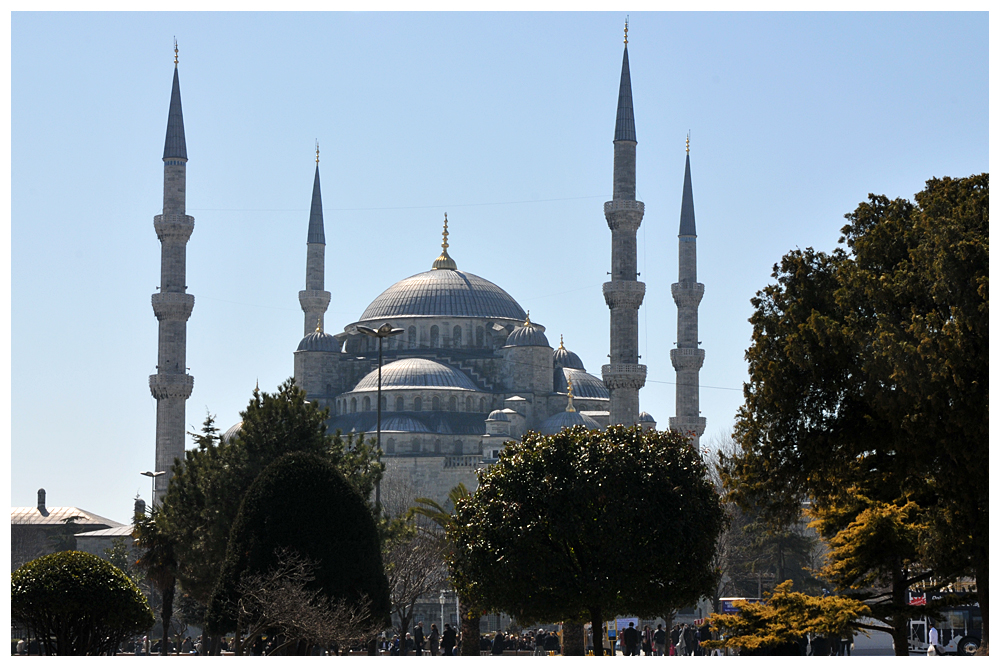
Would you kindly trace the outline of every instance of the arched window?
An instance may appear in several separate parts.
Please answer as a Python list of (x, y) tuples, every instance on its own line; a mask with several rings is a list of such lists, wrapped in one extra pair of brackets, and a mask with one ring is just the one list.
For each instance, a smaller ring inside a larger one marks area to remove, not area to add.
[(466, 399), (466, 412), (473, 412), (473, 399), (470, 395)]
[(388, 397), (384, 396), (381, 399), (381, 409), (384, 411), (388, 410), (387, 405), (387, 398)]
[(449, 407), (448, 406), (449, 411), (453, 412), (457, 412), (457, 400), (455, 396), (451, 396), (448, 403)]
[(437, 325), (433, 325), (430, 330), (430, 347), (435, 348), (439, 347), (439, 329)]
[(404, 411), (404, 396), (396, 396), (395, 407), (396, 411), (400, 412)]
[(421, 448), (419, 440), (417, 438), (413, 438), (411, 442), (411, 453), (421, 453)]
[(441, 441), (440, 439), (436, 439), (434, 443), (434, 453), (439, 454), (441, 453)]
[(441, 411), (441, 402), (440, 397), (435, 395), (432, 399), (432, 411)]
[(369, 396), (364, 396), (362, 403), (362, 411), (367, 412), (371, 410), (371, 400)]
[(458, 348), (462, 346), (462, 330), (460, 326), (455, 326), (453, 330), (452, 340), (453, 344), (453, 347)]
[(422, 398), (418, 396), (414, 398), (413, 406), (413, 410), (418, 412), (422, 410)]
[(351, 400), (351, 407), (350, 412), (352, 413), (356, 413), (357, 411), (357, 401), (356, 397), (352, 397)]
[(454, 454), (458, 455), (462, 455), (464, 452), (464, 447), (462, 441), (458, 440), (455, 444)]
[(410, 326), (408, 329), (408, 344), (410, 348), (417, 348), (417, 330), (415, 326)]
[(326, 383), (326, 395), (328, 395), (328, 396), (332, 394), (332, 385), (328, 383), (327, 385)]
[(482, 348), (484, 345), (484, 330), (482, 326), (476, 327), (476, 346)]
[(394, 438), (389, 438), (387, 442), (386, 451), (387, 454), (395, 454), (395, 442)]
[(479, 412), (484, 413), (482, 412), (486, 412), (486, 407), (485, 400), (484, 398), (480, 398), (479, 405)]

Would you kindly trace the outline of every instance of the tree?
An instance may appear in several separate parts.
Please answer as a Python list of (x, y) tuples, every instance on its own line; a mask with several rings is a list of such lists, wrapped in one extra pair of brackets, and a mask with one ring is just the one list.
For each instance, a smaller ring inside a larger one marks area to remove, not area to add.
[(867, 606), (858, 601), (836, 596), (818, 597), (792, 591), (792, 581), (785, 581), (777, 586), (763, 603), (736, 602), (737, 614), (713, 614), (708, 618), (714, 631), (724, 635), (725, 639), (703, 642), (707, 648), (735, 648), (744, 653), (796, 654), (791, 648), (808, 635), (818, 635), (833, 639), (852, 637), (858, 620), (869, 612)]
[(309, 452), (319, 455), (337, 467), (364, 498), (369, 498), (384, 466), (377, 462), (373, 445), (358, 437), (327, 434), (325, 422), (329, 412), (306, 400), (305, 393), (289, 379), (272, 394), (255, 389), (247, 408), (241, 413), (242, 425), (239, 434), (229, 442), (222, 442), (212, 416), (208, 415), (199, 434), (193, 434), (197, 449), (187, 451), (181, 465), (175, 465), (163, 508), (164, 529), (174, 544), (178, 561), (178, 579), (184, 591), (202, 605), (209, 605), (225, 558), (228, 538), (244, 495), (261, 471), (285, 452)]
[(153, 626), (155, 619), (143, 595), (126, 575), (109, 563), (96, 556), (82, 552), (66, 551), (38, 558), (24, 565), (11, 575), (11, 615), (13, 620), (28, 625), (43, 644), (47, 655), (113, 655), (122, 641)]
[(151, 585), (160, 592), (161, 604), (162, 639), (160, 647), (160, 655), (168, 654), (168, 643), (170, 635), (170, 624), (173, 613), (173, 604), (176, 588), (177, 561), (174, 550), (174, 544), (163, 530), (159, 507), (153, 506), (149, 515), (138, 512), (134, 515), (133, 526), (133, 536), (140, 551), (136, 566), (144, 572)]
[[(777, 283), (762, 289), (753, 300), (753, 342), (747, 353), (750, 375), (735, 431), (742, 450), (734, 459), (728, 487), (743, 505), (758, 504), (772, 517), (789, 518), (807, 495), (816, 510), (830, 517), (844, 507), (840, 491), (848, 486), (874, 504), (919, 508), (902, 516), (914, 530), (923, 527), (919, 559), (940, 580), (965, 570), (975, 572), (983, 617), (983, 646), (988, 646), (988, 481), (985, 462), (988, 458), (988, 173), (963, 179), (931, 179), (914, 203), (872, 195), (849, 216), (841, 241), (846, 246), (828, 254), (809, 249), (789, 252), (773, 270)], [(901, 552), (886, 558), (898, 567), (888, 578), (901, 583), (913, 581), (902, 565), (910, 556)], [(853, 519), (841, 515), (842, 528)]]
[(127, 543), (124, 537), (119, 537), (112, 540), (111, 547), (104, 550), (106, 560), (119, 569), (135, 583), (138, 585), (141, 577), (136, 567), (133, 551)]
[(329, 460), (317, 454), (296, 452), (281, 457), (263, 471), (248, 490), (232, 528), (225, 562), (209, 608), (209, 630), (213, 633), (236, 632), (239, 637), (246, 628), (240, 626), (240, 606), (245, 590), (240, 587), (245, 578), (265, 574), (279, 565), (283, 553), (292, 552), (314, 563), (314, 579), (309, 586), (332, 601), (355, 605), (367, 599), (370, 604), (369, 627), (375, 632), (388, 625), (390, 608), (388, 586), (382, 564), (379, 539), (370, 505)]
[[(457, 545), (450, 564), (459, 584), (482, 608), (507, 612), (524, 624), (539, 621), (589, 621), (598, 629), (607, 617), (628, 613), (651, 618), (664, 609), (690, 605), (713, 590), (718, 575), (710, 563), (723, 522), (723, 511), (699, 455), (681, 434), (614, 426), (604, 431), (589, 431), (579, 426), (548, 437), (529, 432), (520, 443), (508, 444), (497, 463), (480, 475), (480, 485), (472, 497), (458, 503), (456, 521), (448, 532)], [(595, 656), (604, 653), (601, 641), (595, 641)]]
[[(414, 610), (419, 599), (440, 590), (447, 580), (447, 572), (443, 558), (442, 546), (440, 542), (425, 534), (412, 531), (409, 536), (395, 539), (387, 545), (386, 558), (386, 570), (393, 613), (398, 621), (397, 632), (401, 638), (405, 638), (413, 619)], [(400, 642), (400, 654), (407, 655), (405, 641)]]

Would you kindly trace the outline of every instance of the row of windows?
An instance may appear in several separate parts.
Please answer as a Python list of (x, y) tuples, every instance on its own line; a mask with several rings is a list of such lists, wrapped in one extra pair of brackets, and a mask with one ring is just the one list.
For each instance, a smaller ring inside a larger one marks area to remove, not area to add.
[[(483, 348), (488, 343), (491, 348), (493, 344), (492, 336), (481, 326), (475, 328), (475, 344), (473, 345), (471, 338), (467, 342), (463, 342), (465, 338), (463, 327), (457, 325), (453, 327), (450, 338), (442, 332), (438, 325), (431, 325), (429, 332), (429, 337), (425, 337), (421, 340), (416, 326), (408, 327), (405, 337), (401, 335), (384, 339), (383, 346), (387, 349), (415, 349), (420, 347), (435, 348), (457, 348), (468, 347)], [(361, 344), (368, 351), (377, 351), (377, 341), (370, 337), (364, 337)]]
[[(388, 438), (385, 442), (385, 453), (389, 454), (404, 453), (432, 453), (439, 454), (444, 453), (442, 443), (440, 439), (436, 439), (432, 444), (430, 442), (425, 449), (418, 438), (413, 438), (408, 444), (408, 449), (406, 449), (408, 443), (400, 442), (397, 450), (397, 442), (395, 438)], [(457, 455), (462, 455), (464, 451), (463, 441), (459, 440), (452, 445), (450, 453)]]
[[(374, 397), (366, 395), (359, 402), (358, 397), (338, 400), (336, 404), (336, 414), (342, 414), (355, 413), (359, 411), (368, 412), (374, 409)], [(450, 396), (447, 400), (447, 412), (459, 412), (460, 406), (464, 403), (464, 412), (475, 412), (478, 404), (478, 412), (485, 413), (487, 407), (485, 398), (481, 397), (477, 401), (470, 395), (461, 404), (456, 396)], [(442, 411), (444, 404), (440, 396), (433, 396), (430, 401), (429, 406), (425, 407), (425, 402), (422, 396), (415, 396), (409, 406), (410, 410), (418, 412), (428, 409), (432, 411)], [(394, 410), (398, 412), (406, 411), (407, 407), (404, 396), (397, 396), (390, 401), (390, 397), (382, 396), (382, 410), (387, 411), (390, 404), (394, 406)]]

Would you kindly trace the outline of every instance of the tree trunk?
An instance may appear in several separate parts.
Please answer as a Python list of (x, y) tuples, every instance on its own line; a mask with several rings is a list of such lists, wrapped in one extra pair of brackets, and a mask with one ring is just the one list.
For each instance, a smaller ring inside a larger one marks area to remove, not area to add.
[[(221, 655), (221, 647), (223, 636), (221, 635), (216, 635), (211, 637), (211, 647), (208, 655), (216, 656)], [(205, 645), (203, 641), (203, 646)]]
[(579, 622), (563, 622), (563, 647), (562, 654), (565, 656), (586, 656), (585, 640), (583, 624)]
[(975, 655), (989, 655), (988, 648), (988, 614), (989, 600), (988, 602), (989, 579), (988, 575), (989, 569), (988, 550), (977, 545), (972, 550), (972, 563), (975, 570), (977, 592), (982, 620), (982, 635), (980, 648)]
[(603, 611), (599, 608), (593, 608), (588, 611), (590, 611), (592, 630), (593, 643), (594, 647), (594, 656), (604, 656), (603, 629)]
[(480, 642), (480, 614), (470, 609), (460, 600), (461, 626), (461, 646), (460, 655), (465, 656), (479, 656), (480, 652), (479, 646)]
[(163, 589), (162, 594), (161, 618), (163, 630), (160, 651), (160, 656), (168, 655), (169, 631), (173, 608), (173, 604), (175, 589), (175, 582), (171, 582), (168, 586)]
[[(908, 643), (908, 617), (903, 614), (894, 614), (891, 619), (895, 656), (909, 656)], [(908, 603), (907, 595), (908, 591), (906, 571), (897, 565), (894, 569), (892, 588), (892, 597), (893, 605), (900, 609), (904, 609)]]

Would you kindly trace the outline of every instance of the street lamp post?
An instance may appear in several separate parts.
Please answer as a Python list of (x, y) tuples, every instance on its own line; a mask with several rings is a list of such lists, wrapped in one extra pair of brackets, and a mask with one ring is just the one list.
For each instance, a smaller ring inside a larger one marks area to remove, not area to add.
[[(383, 350), (383, 339), (404, 333), (403, 328), (393, 328), (391, 324), (385, 323), (376, 329), (358, 325), (357, 329), (364, 334), (378, 339), (378, 370), (377, 393), (377, 462), (380, 463), (381, 449), (381, 410), (382, 406), (381, 393)], [(376, 484), (376, 509), (381, 514), (380, 479)]]
[(140, 474), (144, 476), (150, 477), (151, 481), (151, 495), (150, 512), (155, 505), (155, 482), (156, 478), (162, 475), (166, 474), (165, 471), (145, 471)]
[(445, 605), (447, 600), (445, 595), (446, 591), (442, 589), (438, 600), (440, 605), (441, 611), (441, 624), (440, 626), (443, 632), (445, 621)]

